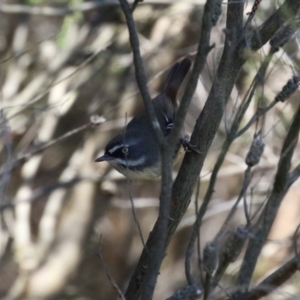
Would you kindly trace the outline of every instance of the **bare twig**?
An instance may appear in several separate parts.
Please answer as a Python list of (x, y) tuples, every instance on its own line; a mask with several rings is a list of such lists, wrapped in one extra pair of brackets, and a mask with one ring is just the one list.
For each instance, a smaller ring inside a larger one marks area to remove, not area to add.
[(291, 185), (299, 178), (300, 174), (300, 165), (296, 166), (298, 167), (294, 167), (296, 168), (291, 172), (289, 178), (290, 176), (288, 184)]
[[(51, 140), (50, 141), (38, 146), (26, 153), (22, 153), (18, 155), (16, 159), (11, 162), (10, 163), (8, 167), (12, 170), (21, 164), (28, 160), (33, 156), (39, 153), (40, 153), (65, 139), (86, 129), (91, 126), (97, 125), (101, 124), (105, 122), (105, 118), (102, 117), (98, 118), (96, 125), (94, 121), (92, 121), (77, 128), (69, 131), (61, 136)], [(4, 172), (2, 171), (4, 170), (0, 169), (0, 173)]]
[(253, 141), (247, 156), (246, 159), (246, 163), (248, 166), (245, 172), (243, 184), (238, 198), (236, 202), (232, 208), (218, 233), (215, 237), (213, 243), (216, 244), (224, 237), (229, 222), (232, 218), (235, 213), (240, 200), (244, 197), (244, 209), (246, 221), (246, 225), (244, 228), (240, 228), (232, 237), (229, 241), (226, 246), (222, 247), (220, 259), (221, 260), (218, 265), (218, 268), (214, 276), (213, 281), (211, 288), (212, 289), (218, 285), (219, 281), (230, 263), (234, 261), (240, 253), (245, 242), (248, 237), (248, 232), (251, 227), (251, 223), (246, 200), (246, 192), (251, 181), (251, 173), (252, 167), (258, 164), (263, 152), (264, 144), (261, 139), (261, 133), (259, 133), (254, 135)]
[(93, 178), (87, 179), (89, 178), (83, 178), (77, 177), (69, 181), (64, 182), (60, 182), (52, 185), (41, 188), (38, 189), (32, 192), (31, 196), (26, 199), (19, 201), (12, 200), (11, 202), (3, 204), (0, 207), (0, 211), (2, 211), (6, 209), (11, 209), (20, 204), (29, 203), (39, 200), (39, 199), (48, 195), (54, 191), (58, 189), (65, 188), (70, 188), (72, 187), (79, 182), (83, 180), (94, 180)]
[[(298, 259), (298, 264), (300, 264), (300, 256), (297, 244), (297, 241), (299, 236), (300, 224), (299, 224), (296, 229), (293, 236), (293, 245), (296, 259), (297, 257)], [(300, 265), (298, 265), (299, 266), (300, 268)]]
[(280, 158), (272, 192), (259, 219), (255, 225), (253, 233), (255, 238), (250, 240), (243, 262), (237, 282), (238, 285), (243, 285), (246, 289), (250, 282), (257, 260), (263, 246), (263, 244), (268, 234), (282, 200), (289, 188), (289, 172), (291, 161), (298, 138), (300, 127), (300, 108), (298, 108), (290, 127), (282, 147)]
[(137, 8), (138, 4), (143, 2), (143, 0), (134, 0), (134, 1), (131, 8), (132, 14), (136, 8)]
[[(202, 222), (201, 220), (206, 212), (207, 208), (213, 194), (217, 176), (222, 165), (229, 148), (233, 141), (238, 137), (237, 132), (246, 111), (253, 97), (255, 91), (259, 84), (262, 84), (264, 78), (273, 53), (272, 51), (265, 59), (258, 71), (244, 100), (243, 101), (236, 114), (230, 130), (226, 137), (226, 139), (223, 144), (222, 149), (215, 164), (211, 177), (208, 188), (203, 201), (200, 209), (197, 216), (196, 221), (193, 228), (193, 233), (199, 234), (199, 230)], [(195, 240), (195, 236), (196, 235), (192, 234), (188, 246), (187, 255), (191, 255), (193, 247)], [(235, 205), (237, 205), (244, 194), (244, 189), (243, 187), (236, 203), (232, 209), (232, 215), (236, 209)], [(248, 187), (249, 183), (246, 179), (250, 174), (250, 170), (245, 172), (245, 179), (247, 183), (245, 187)], [(190, 273), (188, 259), (186, 259), (186, 272)], [(215, 238), (219, 238), (225, 232), (220, 232), (220, 235)], [(229, 213), (228, 217), (229, 219), (233, 216)]]
[(102, 244), (101, 246), (102, 239), (102, 235), (100, 238), (99, 244), (99, 248), (97, 252), (97, 254), (100, 259), (104, 269), (106, 275), (109, 281), (116, 292), (118, 296), (119, 299), (124, 300), (125, 300), (125, 296), (123, 294), (121, 290), (118, 286), (107, 267), (102, 254)]
[[(205, 6), (204, 17), (202, 23), (202, 28), (201, 39), (199, 43), (198, 50), (191, 76), (184, 95), (183, 98), (182, 103), (176, 116), (175, 122), (168, 140), (175, 144), (178, 140), (179, 132), (183, 122), (190, 99), (195, 90), (199, 74), (205, 63), (206, 55), (210, 49), (209, 44), (210, 32), (212, 27), (211, 14), (213, 7), (214, 1), (210, 0)], [(141, 257), (135, 272), (130, 282), (125, 296), (130, 299), (138, 299), (140, 295), (142, 287), (145, 281), (149, 281), (145, 275), (149, 267), (153, 271), (155, 270), (149, 262), (152, 261), (147, 252), (144, 250)], [(163, 160), (162, 169), (162, 192), (160, 201), (161, 207), (169, 203), (165, 200), (170, 196), (168, 190), (171, 186), (171, 177), (168, 171), (171, 166), (169, 154), (167, 149), (162, 149), (162, 156)], [(171, 214), (170, 218), (164, 214), (169, 222), (167, 240), (161, 239), (159, 245), (165, 249), (182, 216), (183, 211), (179, 211), (181, 212), (175, 217)], [(155, 243), (162, 230), (162, 219), (159, 218), (151, 234), (150, 235), (146, 245), (151, 255), (153, 253), (152, 248), (157, 247)], [(176, 193), (173, 188), (173, 194), (172, 201), (174, 201), (177, 197)], [(186, 176), (180, 184), (182, 188), (182, 182), (187, 182)], [(158, 272), (156, 268), (155, 279)], [(169, 206), (165, 211), (169, 212)], [(165, 198), (166, 199), (162, 199), (163, 193)], [(159, 216), (162, 216), (161, 211)]]
[(257, 50), (265, 44), (275, 33), (284, 23), (287, 20), (294, 17), (297, 13), (299, 9), (300, 5), (300, 1), (296, 0), (286, 0), (277, 10), (274, 14), (269, 17), (260, 27), (247, 35), (245, 40), (246, 44), (248, 44), (252, 50)]
[[(203, 136), (201, 137), (201, 141), (205, 140), (210, 142), (205, 147), (209, 146), (212, 140), (210, 140), (208, 132), (203, 132), (200, 124), (208, 121), (209, 117), (208, 116), (210, 110), (214, 110), (214, 115), (210, 118), (218, 119), (218, 123), (221, 119), (223, 112), (224, 103), (222, 103), (224, 94), (219, 96), (214, 95), (214, 88), (218, 89), (218, 85), (220, 84), (222, 79), (217, 77), (226, 69), (231, 67), (229, 61), (232, 57), (226, 53), (234, 50), (231, 49), (238, 45), (229, 46), (229, 43), (225, 43), (225, 47), (221, 64), (216, 78), (210, 94), (212, 98), (207, 100), (206, 104), (198, 119), (192, 137), (192, 142), (194, 136), (196, 140), (195, 132), (198, 132), (197, 143), (192, 144), (199, 144), (203, 147), (203, 143), (200, 143), (199, 132), (201, 129)], [(206, 211), (213, 192), (213, 189), (217, 174), (229, 147), (231, 142), (228, 138), (227, 143), (228, 148), (222, 147), (226, 149), (223, 153), (224, 157), (219, 156), (219, 163), (217, 162), (215, 166), (214, 171), (211, 176), (210, 184), (203, 202), (197, 215), (197, 217), (193, 227), (191, 237), (190, 237), (186, 254), (185, 266), (186, 274), (189, 284), (193, 284), (193, 280), (190, 269), (191, 260), (195, 242), (202, 222), (202, 219)], [(233, 30), (236, 28), (240, 30), (242, 26), (242, 13), (243, 3), (238, 4), (233, 2), (228, 6), (228, 10), (227, 25)], [(221, 102), (212, 104), (216, 99)], [(208, 147), (202, 152), (207, 153)], [(232, 77), (232, 87), (235, 79)], [(209, 109), (210, 101), (213, 106)], [(217, 128), (220, 123), (214, 124)], [(178, 179), (180, 176), (181, 168), (179, 172)], [(210, 122), (210, 129), (212, 125), (212, 122)], [(228, 69), (227, 72), (232, 73)], [(200, 118), (203, 114), (204, 118)], [(200, 165), (200, 170), (202, 165)], [(229, 90), (228, 95), (229, 97)]]
[[(95, 58), (99, 53), (105, 49), (107, 48), (110, 43), (108, 43), (95, 52), (76, 68), (72, 73), (57, 81), (52, 84), (48, 87), (42, 92), (38, 95), (33, 98), (32, 100), (25, 103), (21, 107), (15, 108), (15, 112), (14, 113), (9, 115), (9, 120), (10, 120), (25, 110), (32, 105), (43, 99), (43, 97), (49, 93), (53, 88), (69, 78), (70, 78), (76, 74)], [(63, 64), (68, 58), (64, 59), (66, 60), (60, 62), (60, 64), (54, 69), (56, 70), (50, 70), (46, 71), (49, 73), (43, 74), (44, 75), (55, 74), (60, 69)], [(2, 109), (9, 109), (14, 107), (6, 106)]]
[(242, 300), (256, 300), (260, 299), (269, 294), (275, 290), (285, 282), (298, 270), (299, 270), (299, 259), (298, 257), (294, 257), (287, 262), (273, 273), (270, 275), (265, 279), (256, 287), (251, 290), (247, 293), (243, 295), (242, 295), (237, 299)]
[(249, 16), (245, 24), (244, 29), (247, 30), (250, 24), (254, 17), (259, 5), (262, 0), (255, 0), (250, 13), (249, 14), (248, 12)]
[(153, 130), (161, 149), (162, 165), (162, 189), (160, 199), (159, 215), (156, 224), (159, 230), (153, 233), (155, 248), (150, 250), (148, 247), (144, 247), (144, 251), (148, 252), (149, 265), (146, 269), (145, 276), (145, 280), (146, 284), (143, 285), (141, 292), (142, 299), (151, 300), (162, 260), (163, 259), (167, 235), (167, 228), (169, 215), (172, 181), (172, 155), (176, 145), (168, 145), (165, 140), (156, 116), (152, 102), (148, 91), (147, 82), (140, 53), (139, 42), (131, 10), (127, 1), (125, 0), (119, 0), (126, 19), (129, 32), (131, 47), (132, 47), (135, 69), (136, 79), (150, 120), (152, 125)]
[(156, 137), (160, 144), (164, 143), (163, 142), (163, 135), (160, 128), (154, 109), (148, 89), (147, 85), (147, 81), (144, 70), (143, 63), (140, 52), (138, 35), (137, 34), (135, 24), (130, 7), (127, 0), (119, 0), (123, 11), (126, 18), (130, 39), (130, 43), (132, 48), (133, 53), (133, 57), (135, 68), (135, 72), (137, 83), (150, 119)]
[[(135, 207), (131, 191), (131, 183), (129, 178), (127, 176), (127, 189), (131, 205), (131, 208), (135, 224), (136, 224), (139, 234), (143, 247), (145, 247), (145, 243), (142, 232), (140, 224), (135, 211)], [(128, 164), (127, 165), (128, 167)]]

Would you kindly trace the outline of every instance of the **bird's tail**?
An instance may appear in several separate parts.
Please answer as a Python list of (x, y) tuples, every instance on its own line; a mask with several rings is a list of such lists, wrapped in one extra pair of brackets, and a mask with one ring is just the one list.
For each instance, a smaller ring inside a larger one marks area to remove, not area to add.
[(176, 63), (172, 68), (167, 78), (164, 90), (164, 92), (171, 100), (174, 106), (177, 106), (177, 100), (176, 100), (178, 92), (184, 80), (188, 73), (191, 66), (192, 62), (190, 58), (186, 57), (181, 61)]

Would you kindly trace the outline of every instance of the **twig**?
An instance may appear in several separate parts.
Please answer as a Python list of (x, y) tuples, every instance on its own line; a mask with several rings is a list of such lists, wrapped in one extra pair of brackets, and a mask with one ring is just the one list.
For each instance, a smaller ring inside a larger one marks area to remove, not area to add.
[(131, 8), (132, 14), (134, 12), (138, 5), (138, 4), (143, 2), (143, 0), (134, 0), (134, 1)]
[[(129, 178), (127, 176), (127, 183), (126, 181), (128, 193), (131, 205), (131, 208), (135, 224), (136, 224), (139, 234), (143, 247), (145, 248), (145, 243), (142, 232), (140, 224), (135, 211), (135, 207), (133, 199), (131, 192), (131, 183)], [(128, 166), (127, 162), (126, 165)]]
[(282, 200), (289, 188), (289, 172), (291, 161), (298, 138), (300, 127), (300, 106), (295, 115), (283, 144), (276, 174), (272, 192), (261, 215), (260, 215), (259, 219), (255, 225), (253, 233), (255, 238), (250, 240), (237, 281), (237, 285), (243, 285), (246, 289), (250, 282), (257, 260), (263, 246), (263, 244), (268, 234)]
[[(214, 166), (209, 184), (200, 209), (197, 215), (196, 221), (194, 224), (192, 234), (190, 238), (186, 255), (186, 265), (185, 265), (187, 276), (190, 274), (190, 262), (191, 258), (189, 257), (192, 253), (194, 246), (196, 234), (199, 235), (201, 223), (205, 213), (207, 209), (214, 191), (215, 186), (218, 174), (229, 148), (234, 140), (238, 137), (237, 132), (246, 111), (249, 106), (257, 87), (262, 81), (265, 76), (267, 69), (272, 57), (273, 53), (271, 52), (265, 59), (258, 71), (252, 83), (248, 92), (238, 110), (236, 114), (230, 130), (226, 137), (226, 139), (223, 144), (222, 149)], [(241, 198), (243, 194), (240, 194), (237, 201), (236, 206)], [(235, 206), (231, 209), (235, 210)], [(228, 217), (231, 218), (230, 213)]]
[[(126, 294), (126, 298), (134, 300), (139, 298), (144, 282), (149, 282), (146, 274), (155, 271), (152, 264), (152, 259), (156, 259), (152, 255), (153, 253), (152, 248), (157, 247), (155, 243), (164, 231), (162, 229), (164, 222), (170, 220), (166, 238), (159, 240), (159, 247), (162, 246), (162, 249), (165, 249), (181, 218), (184, 211), (181, 211), (174, 219), (172, 213), (170, 217), (165, 213), (169, 211), (168, 202), (164, 201), (170, 197), (169, 192), (171, 180), (169, 169), (171, 167), (170, 158), (167, 150), (163, 146), (162, 153), (163, 162), (162, 165), (162, 192), (160, 202), (160, 208), (161, 208), (158, 220), (154, 227), (153, 231), (150, 235), (146, 245), (149, 250), (150, 256), (144, 249), (138, 265), (129, 284)], [(175, 144), (178, 141), (179, 131), (182, 126), (188, 104), (195, 89), (201, 69), (204, 65), (209, 48), (209, 44), (210, 32), (212, 27), (210, 18), (214, 1), (211, 0), (206, 3), (203, 16), (201, 36), (195, 61), (194, 67), (183, 98), (182, 103), (176, 116), (175, 122), (168, 140)], [(163, 215), (163, 206), (167, 209), (164, 212), (164, 214), (168, 218), (164, 220), (160, 217)], [(152, 293), (147, 291), (143, 291), (143, 298), (147, 293), (147, 297)], [(177, 198), (176, 191), (175, 193), (173, 188), (173, 194), (172, 201)], [(182, 182), (187, 182), (186, 176), (183, 181), (179, 182), (182, 189)], [(159, 271), (156, 268), (155, 280)], [(151, 283), (152, 287), (149, 288), (153, 289), (154, 285), (152, 281)], [(172, 208), (176, 206), (173, 204)]]
[[(197, 248), (198, 264), (200, 276), (201, 282), (203, 285), (204, 276), (202, 268), (201, 250), (201, 246), (200, 242), (201, 242), (200, 238), (200, 234), (198, 231), (197, 244)], [(200, 179), (199, 177), (196, 188), (195, 201), (195, 214), (196, 216), (199, 209), (198, 200), (200, 188)], [(192, 275), (186, 275), (187, 277)]]
[(243, 295), (240, 295), (238, 299), (241, 300), (256, 300), (260, 299), (269, 294), (275, 290), (281, 285), (289, 279), (299, 268), (299, 259), (298, 257), (294, 257), (261, 282), (259, 285)]
[(246, 192), (251, 181), (251, 171), (253, 167), (258, 164), (261, 157), (263, 153), (264, 148), (264, 144), (261, 139), (261, 133), (259, 133), (254, 135), (253, 141), (250, 148), (245, 161), (248, 166), (245, 172), (243, 184), (238, 198), (220, 229), (218, 233), (215, 237), (213, 243), (217, 245), (218, 243), (224, 235), (227, 228), (229, 222), (232, 218), (241, 199), (244, 198), (244, 209), (246, 221), (246, 226), (237, 231), (230, 241), (222, 248), (221, 262), (219, 262), (217, 271), (216, 271), (211, 288), (212, 289), (218, 285), (219, 281), (230, 263), (236, 260), (237, 257), (240, 253), (245, 242), (249, 235), (248, 232), (251, 227), (251, 223), (247, 205), (246, 200)]
[(289, 178), (288, 185), (291, 185), (299, 178), (300, 174), (300, 165), (298, 165), (290, 174)]
[(239, 130), (236, 134), (236, 138), (237, 138), (244, 134), (251, 126), (252, 125), (259, 120), (260, 117), (263, 116), (275, 106), (275, 105), (279, 102), (274, 100), (267, 106), (262, 108), (258, 108), (256, 112), (255, 113), (244, 127)]
[(160, 266), (163, 259), (167, 235), (167, 228), (169, 216), (172, 182), (172, 160), (174, 150), (176, 145), (169, 145), (164, 138), (154, 110), (153, 104), (148, 91), (147, 82), (140, 53), (139, 42), (131, 10), (127, 1), (125, 0), (119, 0), (126, 19), (129, 32), (131, 47), (132, 47), (136, 78), (138, 85), (140, 91), (155, 135), (161, 149), (162, 167), (162, 188), (160, 198), (159, 215), (155, 225), (159, 229), (155, 232), (153, 232), (153, 243), (155, 244), (155, 248), (151, 249), (147, 247), (144, 247), (144, 251), (148, 252), (149, 265), (147, 266), (145, 274), (145, 282), (147, 283), (142, 286), (141, 294), (141, 298), (147, 300), (152, 298)]
[(160, 145), (163, 143), (163, 135), (158, 122), (147, 86), (147, 81), (144, 70), (143, 63), (140, 52), (138, 35), (137, 34), (135, 24), (130, 7), (127, 0), (119, 0), (121, 7), (126, 18), (130, 38), (130, 42), (133, 53), (133, 59), (135, 67), (135, 72), (137, 83), (145, 105), (149, 117), (156, 137)]
[[(107, 47), (110, 43), (109, 43), (99, 49), (89, 57), (81, 64), (70, 74), (59, 80), (55, 82), (50, 86), (46, 88), (45, 89), (45, 90), (38, 95), (34, 97), (31, 101), (26, 102), (26, 105), (23, 106), (18, 108), (13, 114), (9, 115), (9, 120), (10, 120), (25, 110), (31, 105), (35, 104), (36, 103), (40, 100), (46, 95), (56, 86), (69, 78), (70, 78), (76, 74), (89, 63), (102, 51)], [(51, 70), (47, 72), (52, 75), (60, 69), (60, 68), (63, 64), (63, 62), (61, 62), (61, 63), (55, 70)], [(2, 109), (7, 109), (12, 108), (9, 106), (7, 106)]]
[[(91, 126), (101, 124), (105, 122), (105, 118), (101, 117), (99, 117), (96, 124), (95, 124), (92, 119), (89, 123), (83, 125), (64, 134), (57, 138), (51, 140), (31, 150), (27, 153), (19, 154), (16, 159), (11, 162), (7, 167), (11, 170), (15, 169), (18, 165), (23, 163), (28, 160), (33, 156), (60, 142), (65, 139), (86, 129)], [(0, 168), (0, 173), (2, 173), (4, 168)]]
[(107, 267), (102, 254), (102, 248), (101, 244), (102, 240), (102, 235), (100, 238), (99, 245), (99, 249), (97, 252), (97, 254), (100, 259), (104, 269), (106, 275), (109, 281), (116, 292), (118, 296), (118, 298), (122, 300), (126, 300), (122, 292), (115, 281)]
[[(212, 142), (210, 130), (214, 127), (213, 131), (216, 131), (223, 114), (224, 108), (223, 99), (227, 99), (227, 94), (224, 98), (224, 90), (222, 93), (219, 85), (223, 79), (222, 73), (227, 71), (227, 79), (229, 74), (233, 75), (235, 71), (229, 70), (231, 67), (229, 60), (233, 58), (226, 53), (233, 51), (227, 41), (224, 51), (220, 66), (207, 102), (198, 119), (192, 136), (192, 143), (198, 145), (205, 150), (200, 149), (201, 152), (207, 153), (209, 145)], [(187, 279), (190, 284), (194, 281), (190, 274), (191, 259), (195, 242), (199, 232), (203, 217), (206, 211), (214, 190), (214, 187), (218, 172), (222, 164), (228, 149), (233, 139), (232, 136), (227, 136), (227, 138), (223, 145), (222, 152), (219, 156), (212, 173), (210, 183), (194, 224), (187, 248), (185, 260), (185, 267)], [(227, 23), (230, 29), (237, 28), (241, 28), (242, 24), (242, 12), (240, 12), (243, 5), (242, 3), (232, 3), (228, 7), (228, 12)], [(232, 86), (230, 86), (230, 91), (233, 86), (235, 79), (234, 77), (230, 79)], [(212, 124), (212, 119), (208, 122), (210, 118), (217, 120), (217, 124)], [(202, 146), (204, 140), (208, 142), (205, 148)], [(177, 178), (180, 178), (180, 173), (183, 167), (181, 167)], [(217, 95), (215, 89), (218, 90), (221, 94)], [(238, 67), (239, 63), (232, 66)], [(193, 138), (198, 141), (193, 143)], [(209, 116), (212, 111), (215, 112), (210, 116)], [(232, 48), (236, 47), (238, 45), (233, 45)], [(188, 170), (193, 174), (194, 171)], [(228, 89), (228, 97), (230, 92)], [(206, 131), (202, 130), (206, 127)], [(202, 166), (200, 163), (200, 170)], [(227, 34), (226, 38), (229, 38)]]
[(36, 201), (42, 197), (49, 195), (49, 194), (58, 189), (65, 188), (69, 188), (73, 186), (79, 182), (83, 180), (96, 180), (92, 178), (87, 178), (77, 177), (73, 179), (65, 182), (61, 182), (42, 188), (40, 188), (32, 192), (31, 196), (27, 199), (18, 201), (12, 200), (11, 202), (4, 204), (0, 206), (0, 212), (6, 209), (11, 209), (20, 204), (29, 203)]
[[(197, 121), (191, 139), (191, 143), (200, 149), (201, 155), (196, 155), (193, 153), (187, 153), (173, 186), (172, 203), (170, 214), (171, 220), (169, 221), (167, 243), (168, 244), (190, 202), (192, 192), (197, 181), (199, 173), (202, 169), (203, 163), (222, 118), (225, 106), (234, 85), (235, 80), (246, 58), (242, 55), (246, 42), (241, 43), (232, 50), (226, 35), (227, 42), (221, 60), (218, 71), (206, 103)], [(144, 284), (146, 271), (149, 265), (149, 257), (144, 250), (138, 264), (132, 277), (126, 292), (127, 299), (137, 300), (140, 296), (141, 288)], [(236, 9), (228, 9), (228, 15), (230, 15), (233, 29), (238, 18), (240, 28), (242, 25), (242, 8), (240, 14), (236, 14)], [(156, 224), (146, 244), (150, 252), (153, 245), (155, 233), (161, 228)], [(265, 43), (272, 37), (273, 30), (268, 31), (263, 24), (263, 28), (264, 37), (262, 41)], [(272, 22), (275, 31), (281, 26), (285, 19), (284, 18), (278, 22)], [(210, 6), (213, 1), (208, 1), (205, 7), (204, 16), (207, 16), (206, 10), (208, 5)], [(229, 51), (234, 53), (230, 58), (228, 55)], [(234, 1), (238, 7), (242, 3)], [(292, 11), (291, 16), (295, 15), (297, 11)], [(203, 44), (202, 47), (207, 47), (207, 44)], [(261, 48), (261, 43), (256, 47)], [(202, 31), (204, 37), (206, 33)]]
[(12, 159), (12, 139), (9, 124), (4, 111), (1, 108), (0, 113), (0, 119), (2, 124), (3, 124), (0, 128), (1, 129), (0, 133), (0, 137), (2, 141), (3, 145), (3, 149), (5, 154), (5, 158), (6, 158), (4, 163), (0, 170), (1, 170), (0, 175), (1, 173), (0, 182), (0, 203), (4, 202), (5, 196), (6, 186), (10, 179), (11, 174), (10, 172), (11, 170), (9, 166), (10, 166)]
[(277, 10), (274, 14), (269, 17), (258, 29), (248, 34), (245, 39), (245, 43), (249, 45), (252, 50), (257, 50), (265, 44), (276, 32), (284, 23), (288, 19), (293, 18), (297, 13), (300, 7), (300, 1), (296, 0), (286, 0)]
[(296, 229), (293, 236), (293, 245), (296, 259), (297, 257), (298, 259), (298, 263), (300, 268), (300, 256), (299, 251), (297, 245), (298, 236), (300, 228), (300, 224), (299, 224)]
[(248, 12), (249, 16), (245, 24), (244, 29), (245, 30), (247, 30), (251, 22), (254, 17), (259, 5), (262, 0), (255, 0), (250, 13), (249, 14)]

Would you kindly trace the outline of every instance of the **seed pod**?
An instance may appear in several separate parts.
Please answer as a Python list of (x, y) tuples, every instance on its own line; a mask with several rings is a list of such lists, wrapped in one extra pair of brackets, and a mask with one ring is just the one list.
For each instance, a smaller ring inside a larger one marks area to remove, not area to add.
[(249, 229), (243, 226), (241, 226), (237, 228), (235, 232), (232, 232), (222, 248), (221, 257), (222, 257), (222, 261), (226, 261), (231, 263), (235, 261), (237, 261), (236, 260), (240, 254), (246, 241), (249, 236)]
[(200, 286), (196, 285), (188, 285), (182, 289), (178, 290), (175, 294), (165, 300), (195, 300), (199, 298), (202, 294), (202, 289)]
[(270, 45), (273, 51), (274, 52), (278, 51), (280, 47), (283, 47), (286, 42), (294, 35), (297, 29), (290, 25), (286, 24), (278, 29), (277, 31), (270, 41)]
[(217, 247), (215, 243), (213, 242), (208, 242), (205, 246), (203, 253), (203, 262), (204, 268), (207, 273), (212, 274), (215, 270), (217, 265), (218, 257)]
[(246, 163), (249, 167), (253, 167), (254, 165), (258, 164), (263, 153), (265, 144), (264, 143), (262, 140), (261, 136), (261, 132), (255, 134), (250, 148), (245, 161), (246, 161)]
[(299, 82), (300, 80), (298, 76), (293, 76), (293, 78), (288, 81), (286, 85), (282, 88), (281, 92), (275, 97), (275, 101), (279, 101), (283, 102), (287, 99), (297, 90), (299, 86)]

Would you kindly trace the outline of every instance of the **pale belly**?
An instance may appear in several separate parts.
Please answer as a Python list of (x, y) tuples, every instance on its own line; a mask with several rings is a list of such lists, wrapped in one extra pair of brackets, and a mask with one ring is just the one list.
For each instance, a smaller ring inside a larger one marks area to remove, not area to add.
[(111, 166), (126, 177), (130, 179), (135, 179), (133, 180), (140, 179), (145, 180), (158, 179), (161, 175), (161, 166), (159, 165), (153, 168), (154, 167), (148, 168), (146, 168), (142, 171), (137, 171), (139, 170), (132, 171), (128, 169), (121, 167), (117, 164), (112, 161), (110, 161)]

